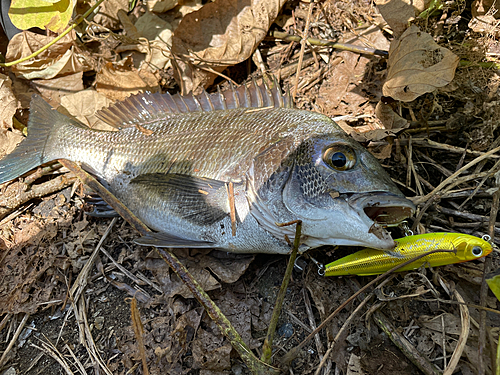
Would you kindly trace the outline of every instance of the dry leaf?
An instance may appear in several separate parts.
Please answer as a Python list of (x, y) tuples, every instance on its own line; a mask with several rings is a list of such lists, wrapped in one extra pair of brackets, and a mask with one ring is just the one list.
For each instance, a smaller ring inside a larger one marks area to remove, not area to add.
[(366, 375), (366, 374), (363, 370), (361, 363), (361, 357), (356, 355), (353, 353), (351, 353), (348, 364), (347, 371), (346, 375)]
[(172, 28), (170, 24), (157, 16), (149, 12), (147, 12), (136, 21), (135, 26), (139, 34), (149, 40), (148, 47), (148, 56), (145, 60), (152, 71), (166, 69), (170, 66), (171, 56), (170, 51), (172, 43)]
[[(20, 102), (17, 100), (12, 91), (12, 83), (9, 77), (0, 73), (0, 120), (1, 118), (0, 128), (12, 128), (12, 119), (18, 108), (20, 108)], [(2, 146), (0, 143), (0, 149)]]
[(105, 27), (112, 30), (121, 29), (121, 24), (117, 13), (121, 10), (128, 12), (129, 2), (128, 0), (106, 0), (101, 4), (99, 8), (99, 12), (94, 16), (93, 20), (97, 25)]
[[(70, 33), (36, 57), (12, 66), (12, 71), (19, 77), (30, 80), (33, 79), (50, 79), (55, 77), (89, 70), (90, 67), (83, 57), (75, 53), (72, 48), (76, 33), (71, 32)], [(17, 34), (10, 40), (6, 56), (6, 61), (9, 62), (28, 56), (53, 41), (54, 37), (45, 36), (26, 31)]]
[(407, 128), (409, 125), (408, 121), (397, 114), (392, 108), (389, 104), (385, 104), (382, 100), (377, 103), (377, 105), (375, 109), (375, 113), (377, 117), (385, 128), (386, 129), (392, 129), (395, 131)]
[(383, 95), (406, 102), (412, 101), (421, 95), (433, 91), (437, 88), (442, 87), (450, 83), (454, 76), (460, 58), (447, 49), (436, 44), (430, 35), (421, 31), (416, 26), (412, 26), (398, 39), (393, 41), (389, 52), (387, 80), (383, 87)]
[(176, 79), (183, 93), (194, 92), (211, 84), (217, 75), (215, 72), (221, 72), (229, 66), (237, 64), (249, 58), (265, 36), (271, 24), (278, 14), (285, 0), (253, 0), (249, 2), (243, 2), (235, 0), (216, 0), (215, 2), (206, 4), (199, 10), (186, 15), (175, 32), (173, 39), (172, 52), (175, 57), (174, 62)]
[(408, 28), (409, 22), (429, 6), (431, 0), (376, 0), (375, 2), (382, 16), (394, 32), (394, 37), (399, 37)]
[(38, 80), (32, 80), (30, 83), (32, 87), (37, 89), (42, 96), (55, 108), (61, 103), (61, 97), (62, 97), (71, 93), (78, 92), (84, 89), (82, 79), (83, 75), (82, 71), (77, 73), (47, 80), (42, 79)]
[(210, 271), (218, 277), (218, 279), (224, 283), (233, 283), (237, 281), (245, 272), (251, 263), (254, 259), (254, 256), (242, 256), (235, 259), (231, 258), (227, 259), (223, 259), (215, 257), (211, 255), (207, 255), (201, 257), (200, 263), (206, 267), (210, 269)]
[(157, 78), (151, 73), (144, 70), (139, 71), (134, 68), (131, 59), (128, 58), (120, 64), (107, 63), (96, 76), (96, 87), (97, 91), (103, 94), (110, 99), (115, 100), (122, 100), (131, 95), (144, 91), (157, 92), (159, 89)]
[[(366, 73), (372, 60), (365, 56), (361, 56), (347, 51), (337, 53), (335, 58), (330, 61), (330, 67), (323, 83), (319, 89), (319, 93), (317, 101), (317, 105), (321, 108), (321, 112), (329, 116), (345, 115), (349, 114), (358, 115), (362, 113), (372, 115), (373, 111), (372, 101), (381, 96), (381, 85), (380, 78), (376, 76), (367, 77)], [(365, 45), (382, 50), (389, 50), (389, 43), (383, 33), (379, 29), (354, 38), (348, 39), (350, 43), (362, 46)]]
[(500, 16), (500, 12), (498, 12), (499, 5), (495, 5), (495, 0), (475, 0), (471, 6), (472, 18), (468, 26), (475, 32), (486, 34), (498, 35), (499, 30), (498, 27), (498, 19)]
[(69, 114), (88, 126), (100, 130), (112, 130), (115, 129), (101, 122), (95, 115), (96, 112), (101, 109), (110, 105), (113, 102), (105, 96), (92, 89), (88, 89), (73, 94), (67, 95), (61, 98), (61, 105), (66, 109)]
[(12, 152), (14, 149), (24, 138), (20, 133), (9, 131), (5, 129), (0, 129), (0, 158)]
[(151, 12), (162, 13), (172, 9), (178, 5), (179, 1), (177, 0), (148, 0), (146, 1), (148, 9)]

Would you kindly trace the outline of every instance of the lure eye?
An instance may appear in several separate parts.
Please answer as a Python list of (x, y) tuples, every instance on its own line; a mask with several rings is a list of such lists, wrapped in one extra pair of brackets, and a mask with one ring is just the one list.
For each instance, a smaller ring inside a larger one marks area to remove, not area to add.
[(328, 148), (324, 151), (323, 156), (323, 160), (327, 165), (333, 169), (341, 171), (347, 170), (353, 168), (356, 163), (356, 156), (354, 151), (351, 147), (344, 145), (336, 145)]
[(482, 255), (483, 254), (483, 250), (482, 248), (478, 246), (474, 246), (472, 249), (472, 254), (476, 257), (478, 257)]

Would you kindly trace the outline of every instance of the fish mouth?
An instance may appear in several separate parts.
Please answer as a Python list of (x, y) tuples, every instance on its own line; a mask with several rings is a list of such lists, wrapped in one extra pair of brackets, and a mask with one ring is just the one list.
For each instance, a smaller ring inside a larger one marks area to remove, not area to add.
[[(380, 192), (372, 192), (374, 193), (358, 194), (354, 194), (348, 199), (349, 205), (357, 209), (358, 212), (363, 212), (372, 223), (372, 230), (376, 227), (383, 228), (397, 226), (403, 222), (406, 219), (414, 214), (416, 209), (415, 205), (409, 200), (404, 197), (390, 193)], [(374, 231), (375, 235), (378, 231)]]

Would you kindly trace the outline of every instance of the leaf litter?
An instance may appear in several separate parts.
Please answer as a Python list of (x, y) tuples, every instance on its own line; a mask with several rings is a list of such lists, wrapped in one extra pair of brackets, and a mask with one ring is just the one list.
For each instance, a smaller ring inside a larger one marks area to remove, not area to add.
[[(490, 212), (498, 209), (498, 168), (494, 154), (464, 171), (466, 175), (437, 190), (441, 183), (466, 164), (498, 146), (498, 72), (487, 63), (498, 63), (498, 27), (493, 6), (486, 1), (471, 2), (473, 19), (470, 24), (460, 3), (450, 4), (426, 18), (419, 17), (429, 4), (398, 4), (406, 10), (390, 8), (395, 2), (378, 2), (380, 13), (363, 1), (318, 3), (311, 8), (309, 3), (253, 2), (238, 8), (231, 1), (210, 3), (155, 1), (138, 4), (128, 15), (128, 1), (106, 1), (90, 23), (71, 33), (38, 56), (3, 71), (0, 93), (0, 150), (7, 152), (20, 140), (31, 93), (36, 93), (89, 126), (100, 127), (94, 112), (137, 91), (172, 90), (194, 91), (226, 76), (239, 83), (248, 77), (279, 76), (287, 88), (297, 87), (297, 107), (316, 110), (334, 117), (342, 127), (381, 159), (408, 196), (414, 196), (420, 210), (411, 225), (422, 230), (451, 230), (480, 235), (500, 232)], [(148, 254), (131, 243), (135, 233), (120, 219), (117, 223), (84, 215), (84, 187), (58, 165), (40, 169), (23, 180), (0, 187), (0, 297), (2, 350), (1, 367), (10, 366), (19, 371), (50, 373), (59, 370), (62, 363), (90, 374), (94, 362), (105, 373), (143, 372), (144, 361), (150, 373), (248, 373), (228, 341), (169, 268), (154, 253)], [(448, 266), (435, 271), (412, 272), (393, 277), (357, 310), (358, 303), (346, 307), (302, 349), (290, 367), (294, 373), (328, 373), (336, 368), (345, 373), (415, 374), (426, 369), (490, 372), (500, 325), (498, 314), (480, 309), (479, 305), (498, 310), (498, 300), (481, 292), (483, 271), (499, 268), (496, 253), (485, 262)], [(209, 293), (252, 350), (260, 351), (286, 262), (283, 257), (264, 255), (233, 259), (187, 250), (176, 253)], [(276, 360), (300, 343), (344, 301), (372, 278), (321, 278), (312, 262), (302, 271), (294, 270), (275, 338)], [(303, 54), (299, 43), (265, 37), (274, 19), (287, 32), (389, 51), (389, 59), (352, 53), (306, 43)], [(6, 56), (8, 62), (28, 55), (54, 39), (54, 34), (43, 35), (25, 31), (11, 39)], [(346, 254), (349, 250), (328, 248), (310, 254), (323, 263)], [(466, 326), (464, 311), (471, 315), (467, 339), (460, 344)], [(76, 9), (87, 9), (91, 4), (78, 2)], [(12, 345), (18, 334), (24, 344)], [(460, 296), (469, 306), (455, 304)], [(381, 315), (390, 318), (390, 326), (380, 319)], [(256, 65), (246, 65), (250, 56)], [(466, 63), (457, 68), (459, 58)], [(296, 69), (302, 59), (299, 77)]]

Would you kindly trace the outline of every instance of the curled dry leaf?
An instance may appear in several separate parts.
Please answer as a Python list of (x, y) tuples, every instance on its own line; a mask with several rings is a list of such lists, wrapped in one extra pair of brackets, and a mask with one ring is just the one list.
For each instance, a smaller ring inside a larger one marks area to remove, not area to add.
[(243, 2), (235, 0), (216, 0), (215, 2), (206, 4), (199, 10), (186, 15), (175, 32), (173, 39), (172, 52), (174, 56), (174, 70), (177, 81), (183, 93), (194, 92), (211, 84), (217, 75), (229, 66), (237, 64), (250, 57), (258, 45), (264, 38), (270, 26), (278, 14), (285, 0), (254, 0), (247, 2)]
[(122, 100), (131, 95), (144, 91), (157, 92), (159, 88), (156, 76), (150, 72), (145, 70), (136, 70), (133, 66), (131, 59), (128, 58), (120, 64), (107, 63), (96, 76), (96, 90), (110, 99), (115, 100)]
[(456, 68), (459, 62), (459, 57), (452, 53), (451, 51), (436, 44), (430, 35), (421, 31), (416, 26), (412, 26), (398, 39), (393, 41), (389, 52), (387, 80), (383, 86), (383, 95), (398, 100), (409, 102), (421, 95), (433, 91), (437, 88), (442, 87), (450, 83), (454, 76)]
[(13, 24), (18, 28), (22, 30), (26, 30), (34, 27), (38, 27), (42, 29), (48, 29), (54, 32), (61, 32), (68, 24), (71, 18), (73, 12), (75, 1), (71, 0), (48, 1), (46, 0), (12, 0), (9, 12), (9, 16)]
[(401, 130), (406, 128), (409, 126), (408, 121), (400, 116), (394, 111), (390, 105), (385, 103), (382, 100), (377, 103), (377, 105), (375, 109), (375, 113), (377, 117), (383, 125), (385, 129), (391, 129), (395, 131)]
[[(0, 118), (1, 120), (0, 125), (0, 129), (5, 128), (12, 128), (12, 119), (17, 109), (20, 108), (20, 104), (14, 95), (12, 91), (12, 83), (9, 77), (0, 73)], [(0, 149), (2, 146), (0, 143)]]
[[(30, 80), (33, 79), (50, 79), (59, 76), (90, 70), (90, 67), (83, 57), (74, 52), (72, 46), (76, 36), (75, 32), (71, 32), (34, 58), (28, 60), (17, 64), (12, 67), (12, 71), (19, 77)], [(26, 31), (17, 34), (10, 40), (6, 55), (6, 61), (11, 62), (28, 56), (40, 49), (52, 41), (55, 37), (45, 36)]]
[(172, 43), (172, 26), (167, 22), (163, 20), (159, 17), (149, 12), (147, 12), (136, 21), (135, 26), (138, 33), (149, 41), (147, 47), (148, 55), (144, 61), (151, 71), (166, 69), (170, 66), (170, 51)]
[(409, 22), (428, 7), (430, 3), (430, 0), (376, 0), (375, 2), (383, 18), (392, 29), (395, 37), (399, 37), (408, 27)]

